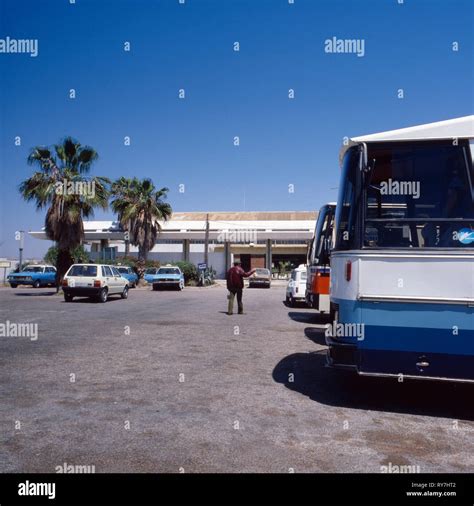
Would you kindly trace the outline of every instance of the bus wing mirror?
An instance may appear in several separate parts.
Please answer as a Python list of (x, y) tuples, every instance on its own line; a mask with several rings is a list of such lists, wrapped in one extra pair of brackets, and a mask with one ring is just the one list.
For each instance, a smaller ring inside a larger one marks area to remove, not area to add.
[(366, 143), (361, 143), (359, 146), (359, 169), (364, 172), (367, 171), (368, 167), (368, 156), (367, 147)]

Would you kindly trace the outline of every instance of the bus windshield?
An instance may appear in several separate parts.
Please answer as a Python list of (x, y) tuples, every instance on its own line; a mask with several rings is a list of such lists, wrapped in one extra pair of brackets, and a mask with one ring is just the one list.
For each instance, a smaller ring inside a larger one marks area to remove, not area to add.
[(454, 146), (452, 142), (440, 143), (396, 143), (369, 146), (368, 157), (372, 164), (372, 169), (365, 182), (363, 241), (364, 247), (385, 247), (389, 248), (408, 247), (450, 247), (474, 247), (474, 174), (470, 150), (467, 143)]
[(311, 265), (329, 265), (329, 257), (328, 253), (332, 246), (331, 242), (334, 223), (334, 216), (335, 206), (331, 205), (325, 205), (320, 210), (317, 221), (314, 235), (307, 258), (307, 263)]

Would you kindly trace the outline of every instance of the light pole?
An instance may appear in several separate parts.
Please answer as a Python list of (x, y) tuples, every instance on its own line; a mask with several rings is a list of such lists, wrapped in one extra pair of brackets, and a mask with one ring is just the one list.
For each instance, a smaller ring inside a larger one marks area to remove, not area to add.
[(24, 238), (24, 232), (25, 231), (21, 230), (15, 233), (15, 237), (18, 242), (19, 240), (19, 270), (21, 273), (23, 260)]

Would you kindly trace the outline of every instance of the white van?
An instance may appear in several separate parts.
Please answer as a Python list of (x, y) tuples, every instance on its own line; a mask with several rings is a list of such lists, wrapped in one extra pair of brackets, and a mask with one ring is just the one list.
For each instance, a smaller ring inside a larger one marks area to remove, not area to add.
[(293, 307), (296, 302), (305, 302), (307, 274), (307, 268), (305, 264), (300, 264), (297, 268), (292, 270), (289, 282), (288, 283), (286, 291), (286, 302), (289, 306)]

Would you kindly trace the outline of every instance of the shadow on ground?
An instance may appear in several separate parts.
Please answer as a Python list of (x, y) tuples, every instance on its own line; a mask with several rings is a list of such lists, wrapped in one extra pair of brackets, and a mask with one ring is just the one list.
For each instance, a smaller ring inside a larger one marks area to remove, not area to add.
[[(76, 299), (76, 297), (70, 302), (66, 302), (64, 299), (60, 302), (70, 305), (79, 304), (77, 303), (99, 304), (104, 304), (96, 298), (94, 297), (88, 298), (90, 297), (79, 297), (79, 295)], [(105, 304), (116, 301), (123, 300), (119, 294), (112, 294), (107, 298), (107, 302)]]
[[(474, 393), (473, 385), (435, 381), (407, 380), (400, 382), (396, 379), (387, 379), (360, 377), (349, 372), (330, 369), (325, 366), (325, 349), (317, 352), (292, 354), (282, 359), (273, 370), (273, 379), (287, 388), (300, 393), (319, 403), (337, 407), (440, 417), (469, 420), (474, 420), (474, 406), (470, 401)], [(294, 376), (294, 382), (289, 382), (291, 372)]]
[(57, 293), (55, 289), (52, 291), (46, 291), (48, 292), (42, 291), (35, 291), (21, 292), (15, 293), (15, 296), (22, 297), (32, 297), (45, 296), (49, 296), (56, 295)]
[(304, 333), (306, 337), (315, 343), (321, 345), (325, 346), (326, 345), (325, 336), (325, 328), (312, 327), (308, 327), (304, 329)]
[(292, 320), (300, 323), (321, 324), (327, 325), (326, 324), (330, 323), (330, 318), (329, 314), (324, 313), (322, 314), (314, 310), (308, 310), (303, 312), (293, 311), (289, 311), (288, 315)]

